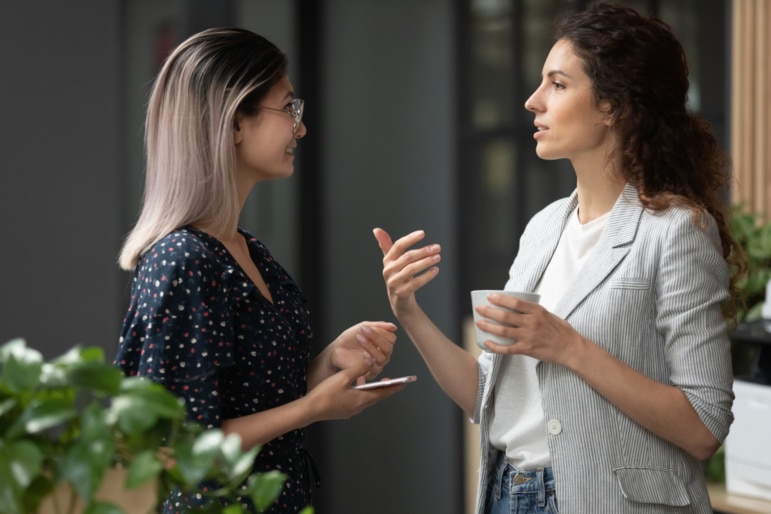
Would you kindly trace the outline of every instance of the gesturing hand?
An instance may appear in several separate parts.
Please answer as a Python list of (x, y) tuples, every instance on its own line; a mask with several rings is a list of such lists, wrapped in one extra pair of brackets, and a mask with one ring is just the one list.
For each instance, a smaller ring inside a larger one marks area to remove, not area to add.
[(394, 314), (398, 317), (404, 312), (415, 306), (415, 292), (437, 276), (439, 269), (437, 265), (441, 258), (440, 253), (441, 249), (439, 245), (433, 244), (410, 250), (410, 248), (425, 237), (424, 231), (418, 230), (399, 239), (394, 243), (388, 233), (382, 229), (374, 228), (373, 233), (383, 254), (383, 276), (386, 284), (388, 296)]

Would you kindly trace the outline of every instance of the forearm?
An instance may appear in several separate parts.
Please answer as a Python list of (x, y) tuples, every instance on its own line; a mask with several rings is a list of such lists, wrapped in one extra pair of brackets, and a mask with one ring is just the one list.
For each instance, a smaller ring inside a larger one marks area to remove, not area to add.
[(656, 435), (673, 443), (700, 460), (708, 459), (721, 445), (704, 424), (682, 390), (674, 386), (667, 385), (652, 379), (628, 366), (591, 341), (581, 337), (579, 347), (568, 366), (594, 389), (629, 417)]
[(447, 395), (470, 416), (474, 411), (478, 381), (478, 367), (475, 358), (469, 353), (446, 337), (444, 333), (433, 323), (417, 304), (408, 312), (399, 314), (398, 319), (427, 365), (434, 378)]
[(317, 385), (326, 378), (330, 376), (337, 371), (331, 364), (331, 350), (330, 346), (326, 346), (323, 351), (310, 362), (306, 379), (308, 391), (312, 390)]
[(240, 435), (243, 449), (249, 449), (255, 446), (264, 444), (286, 433), (299, 428), (303, 428), (317, 421), (318, 414), (314, 407), (313, 402), (309, 402), (305, 396), (299, 399), (275, 408), (241, 417), (229, 419), (222, 421), (222, 429), (226, 434), (235, 433)]

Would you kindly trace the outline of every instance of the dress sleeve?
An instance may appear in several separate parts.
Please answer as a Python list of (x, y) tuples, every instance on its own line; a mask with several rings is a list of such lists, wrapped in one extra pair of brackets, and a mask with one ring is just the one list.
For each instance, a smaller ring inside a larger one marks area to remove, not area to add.
[(130, 375), (142, 376), (163, 384), (170, 390), (185, 400), (189, 418), (208, 426), (220, 426), (220, 402), (217, 392), (219, 388), (218, 374), (221, 369), (232, 366), (232, 329), (228, 305), (229, 282), (232, 270), (224, 269), (205, 247), (191, 234), (174, 233), (157, 244), (142, 257), (134, 278), (130, 308), (125, 321), (116, 362)]

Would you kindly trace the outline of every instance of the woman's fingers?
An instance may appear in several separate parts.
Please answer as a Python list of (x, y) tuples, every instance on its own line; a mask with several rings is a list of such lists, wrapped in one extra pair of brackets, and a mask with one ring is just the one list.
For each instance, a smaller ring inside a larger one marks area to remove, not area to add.
[(441, 246), (434, 244), (417, 249), (410, 250), (394, 260), (390, 258), (397, 254), (392, 250), (384, 260), (383, 276), (390, 290), (398, 294), (414, 292), (435, 277), (438, 272), (437, 264), (441, 261)]
[(384, 256), (388, 253), (393, 245), (392, 240), (389, 234), (384, 230), (380, 228), (373, 229), (373, 233)]
[(360, 330), (356, 335), (357, 340), (361, 345), (365, 352), (365, 359), (371, 359), (371, 366), (366, 375), (370, 379), (379, 375), (390, 360), (394, 347), (396, 336), (394, 332), (396, 328), (394, 324), (381, 324), (365, 322), (360, 325)]
[(390, 270), (391, 273), (406, 270), (413, 274), (418, 272), (432, 262), (432, 257), (440, 251), (439, 245), (430, 245), (420, 248), (411, 250), (409, 249), (425, 237), (425, 231), (419, 230), (405, 236), (392, 243), (390, 236), (383, 230), (376, 227), (373, 232), (384, 255), (384, 269)]
[(437, 264), (441, 259), (439, 245), (431, 245), (420, 249), (412, 250), (387, 267), (391, 269), (393, 273), (395, 273), (403, 277), (414, 278)]
[(373, 232), (385, 257), (393, 259), (394, 255), (399, 256), (403, 254), (412, 246), (424, 238), (426, 233), (422, 230), (418, 230), (400, 238), (396, 242), (392, 242), (390, 235), (382, 229), (376, 227)]
[(436, 244), (432, 244), (418, 248), (410, 249), (426, 237), (424, 230), (418, 230), (399, 238), (396, 242), (392, 242), (390, 235), (380, 228), (375, 228), (373, 232), (383, 253), (383, 269), (382, 273), (386, 286), (387, 292), (392, 309), (397, 316), (402, 312), (413, 307), (415, 302), (414, 293), (436, 277), (439, 271), (437, 265), (441, 259), (440, 253), (441, 247)]

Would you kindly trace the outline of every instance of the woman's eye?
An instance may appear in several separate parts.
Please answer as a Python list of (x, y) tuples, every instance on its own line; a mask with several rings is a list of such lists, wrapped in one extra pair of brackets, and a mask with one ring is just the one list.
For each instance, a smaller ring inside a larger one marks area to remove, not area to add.
[(565, 85), (558, 82), (553, 82), (553, 87), (556, 89), (564, 89), (565, 87)]

